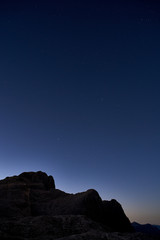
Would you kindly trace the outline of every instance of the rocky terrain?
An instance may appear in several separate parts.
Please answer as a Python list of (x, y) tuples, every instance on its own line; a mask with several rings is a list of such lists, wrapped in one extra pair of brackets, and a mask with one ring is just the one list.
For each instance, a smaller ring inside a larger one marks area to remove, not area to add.
[(88, 240), (93, 239), (107, 240), (118, 239), (152, 239), (140, 233), (134, 233), (134, 230), (129, 220), (126, 216), (120, 204), (115, 200), (107, 201), (103, 201), (95, 190), (91, 189), (85, 192), (74, 194), (66, 193), (60, 190), (56, 189), (53, 177), (39, 171), (40, 172), (27, 172), (23, 173), (18, 176), (8, 177), (0, 181), (0, 240), (18, 240), (22, 239), (43, 240), (59, 239), (60, 240), (74, 239), (79, 240), (84, 239)]

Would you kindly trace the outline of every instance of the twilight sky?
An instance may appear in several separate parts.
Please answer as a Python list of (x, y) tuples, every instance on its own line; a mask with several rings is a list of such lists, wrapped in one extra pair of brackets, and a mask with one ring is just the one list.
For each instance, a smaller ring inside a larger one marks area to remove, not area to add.
[(115, 198), (120, 202), (131, 221), (135, 220), (141, 223), (147, 223), (160, 224), (160, 82), (160, 3), (155, 0), (137, 0), (132, 1), (118, 0), (107, 1), (103, 0), (78, 0), (74, 1), (58, 0), (51, 1), (47, 0), (2, 1), (0, 3), (0, 167), (0, 178), (19, 174), (24, 171), (44, 171), (55, 178), (57, 188), (70, 192), (77, 192), (95, 188), (103, 199), (109, 200)]

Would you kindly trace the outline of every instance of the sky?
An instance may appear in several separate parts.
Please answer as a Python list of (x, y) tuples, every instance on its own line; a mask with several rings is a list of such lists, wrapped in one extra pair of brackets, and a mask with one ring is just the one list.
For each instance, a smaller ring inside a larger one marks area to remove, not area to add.
[(47, 0), (17, 1), (1, 0), (0, 5), (0, 167), (0, 179), (27, 171), (36, 171), (41, 170), (54, 177), (57, 188), (67, 192), (74, 193), (93, 188), (97, 190), (103, 199), (117, 199), (121, 204), (130, 220), (145, 223), (160, 224), (160, 146), (160, 43), (160, 3), (155, 0), (124, 1), (116, 0), (109, 1), (95, 0), (81, 0), (73, 1), (57, 0), (51, 1)]

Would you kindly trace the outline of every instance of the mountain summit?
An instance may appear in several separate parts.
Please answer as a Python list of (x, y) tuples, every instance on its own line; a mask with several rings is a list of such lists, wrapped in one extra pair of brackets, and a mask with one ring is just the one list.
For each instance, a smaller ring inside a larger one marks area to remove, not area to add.
[[(54, 180), (52, 176), (48, 176), (45, 172), (37, 171), (39, 172), (24, 172), (18, 176), (8, 177), (0, 181), (0, 234), (4, 233), (4, 224), (7, 230), (10, 223), (13, 227), (9, 231), (12, 236), (18, 225), (19, 227), (21, 236), (29, 237), (25, 239), (31, 239), (29, 238), (36, 234), (30, 233), (36, 231), (41, 232), (41, 230), (47, 231), (46, 226), (52, 229), (52, 235), (64, 236), (70, 232), (81, 232), (91, 229), (99, 229), (99, 231), (120, 232), (132, 232), (133, 229), (129, 220), (126, 216), (120, 204), (116, 200), (104, 201), (103, 202), (96, 190), (91, 189), (81, 193), (73, 194), (66, 193), (60, 190), (56, 189)], [(26, 230), (31, 227), (32, 231)], [(67, 230), (65, 229), (67, 223)], [(7, 231), (5, 234), (9, 234)], [(43, 229), (45, 225), (45, 230)], [(57, 226), (55, 231), (55, 226)]]

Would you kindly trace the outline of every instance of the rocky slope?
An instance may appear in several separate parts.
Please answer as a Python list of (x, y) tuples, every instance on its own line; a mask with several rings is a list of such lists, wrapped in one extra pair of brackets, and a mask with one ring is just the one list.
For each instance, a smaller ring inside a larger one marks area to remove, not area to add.
[[(95, 190), (91, 189), (85, 192), (74, 194), (69, 194), (55, 188), (55, 183), (53, 177), (39, 171), (40, 172), (27, 172), (23, 173), (18, 176), (8, 177), (0, 181), (0, 240), (15, 239), (30, 239), (39, 240), (43, 239), (47, 240), (52, 239), (109, 239), (133, 239), (133, 234), (136, 238), (136, 233), (131, 234), (133, 229), (129, 220), (126, 216), (120, 204), (115, 200), (107, 201), (103, 201)], [(138, 239), (143, 239), (143, 235), (138, 235)], [(114, 233), (112, 232), (122, 232), (120, 233)]]

